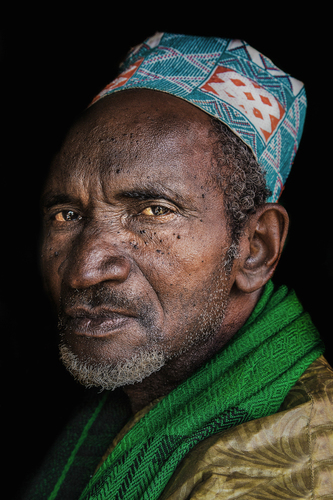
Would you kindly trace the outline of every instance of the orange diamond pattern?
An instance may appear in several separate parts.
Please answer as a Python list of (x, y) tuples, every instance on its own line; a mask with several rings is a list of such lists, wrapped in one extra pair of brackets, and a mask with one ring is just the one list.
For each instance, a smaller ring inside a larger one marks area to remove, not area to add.
[(200, 88), (205, 92), (213, 94), (234, 107), (246, 115), (247, 119), (255, 126), (266, 143), (274, 132), (285, 114), (285, 110), (277, 99), (265, 89), (245, 76), (238, 73), (232, 69), (222, 66), (218, 66), (208, 80)]
[(129, 79), (134, 75), (143, 61), (143, 58), (140, 58), (132, 64), (129, 68), (119, 75), (119, 76), (103, 89), (103, 91), (98, 94), (94, 99), (91, 104), (92, 104), (97, 101), (106, 94), (113, 90), (118, 88), (126, 84)]

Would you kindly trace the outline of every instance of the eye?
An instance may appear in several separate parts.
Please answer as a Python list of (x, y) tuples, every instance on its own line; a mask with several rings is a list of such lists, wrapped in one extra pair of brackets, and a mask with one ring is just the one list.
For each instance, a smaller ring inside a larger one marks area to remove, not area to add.
[(167, 215), (171, 213), (175, 213), (172, 210), (167, 207), (162, 206), (158, 205), (152, 205), (142, 210), (141, 214), (143, 215), (150, 216), (156, 216)]
[(54, 215), (54, 220), (58, 221), (59, 222), (68, 222), (81, 220), (82, 218), (78, 213), (71, 210), (62, 210)]

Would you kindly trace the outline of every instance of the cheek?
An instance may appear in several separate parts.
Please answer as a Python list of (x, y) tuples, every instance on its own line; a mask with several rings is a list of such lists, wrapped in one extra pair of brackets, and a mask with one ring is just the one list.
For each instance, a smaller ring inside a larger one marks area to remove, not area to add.
[(61, 264), (65, 259), (65, 253), (61, 244), (60, 244), (48, 236), (46, 236), (43, 241), (41, 259), (41, 266), (44, 283), (47, 292), (55, 304), (59, 304), (61, 281), (59, 270)]
[(214, 280), (217, 272), (222, 268), (228, 245), (217, 244), (219, 237), (211, 238), (197, 231), (193, 231), (189, 234), (179, 231), (169, 236), (161, 239), (162, 243), (151, 250), (144, 258), (144, 273), (146, 277), (156, 291), (165, 309), (177, 308), (187, 301), (192, 300), (193, 295), (208, 288)]
[(172, 265), (178, 266), (180, 271), (187, 276), (205, 276), (210, 274), (214, 268), (224, 261), (225, 254), (228, 248), (228, 244), (225, 240), (224, 236), (215, 232), (213, 236), (203, 231), (196, 230), (186, 234), (179, 234), (172, 246), (172, 255), (173, 253)]

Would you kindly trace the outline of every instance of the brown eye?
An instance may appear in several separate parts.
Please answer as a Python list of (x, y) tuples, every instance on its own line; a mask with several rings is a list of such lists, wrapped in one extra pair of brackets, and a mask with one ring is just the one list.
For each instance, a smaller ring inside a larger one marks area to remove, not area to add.
[(77, 221), (83, 218), (77, 213), (71, 210), (64, 210), (62, 211), (57, 213), (54, 217), (55, 220), (59, 222), (66, 222)]
[(170, 213), (170, 209), (166, 207), (157, 205), (153, 205), (146, 208), (141, 212), (143, 215), (152, 216), (156, 216), (165, 215), (169, 213)]

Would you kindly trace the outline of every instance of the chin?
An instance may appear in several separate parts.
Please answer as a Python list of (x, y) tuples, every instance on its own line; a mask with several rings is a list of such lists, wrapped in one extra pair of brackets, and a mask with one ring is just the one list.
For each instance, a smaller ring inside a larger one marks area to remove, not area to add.
[(92, 359), (82, 359), (76, 354), (72, 350), (67, 344), (61, 343), (59, 347), (61, 360), (66, 368), (78, 382), (87, 387), (97, 387), (107, 390), (112, 390), (126, 385), (130, 385), (141, 382), (146, 378), (161, 369), (165, 363), (165, 357), (163, 353), (154, 348), (144, 350), (140, 350), (135, 354), (112, 363), (103, 360), (95, 361)]

